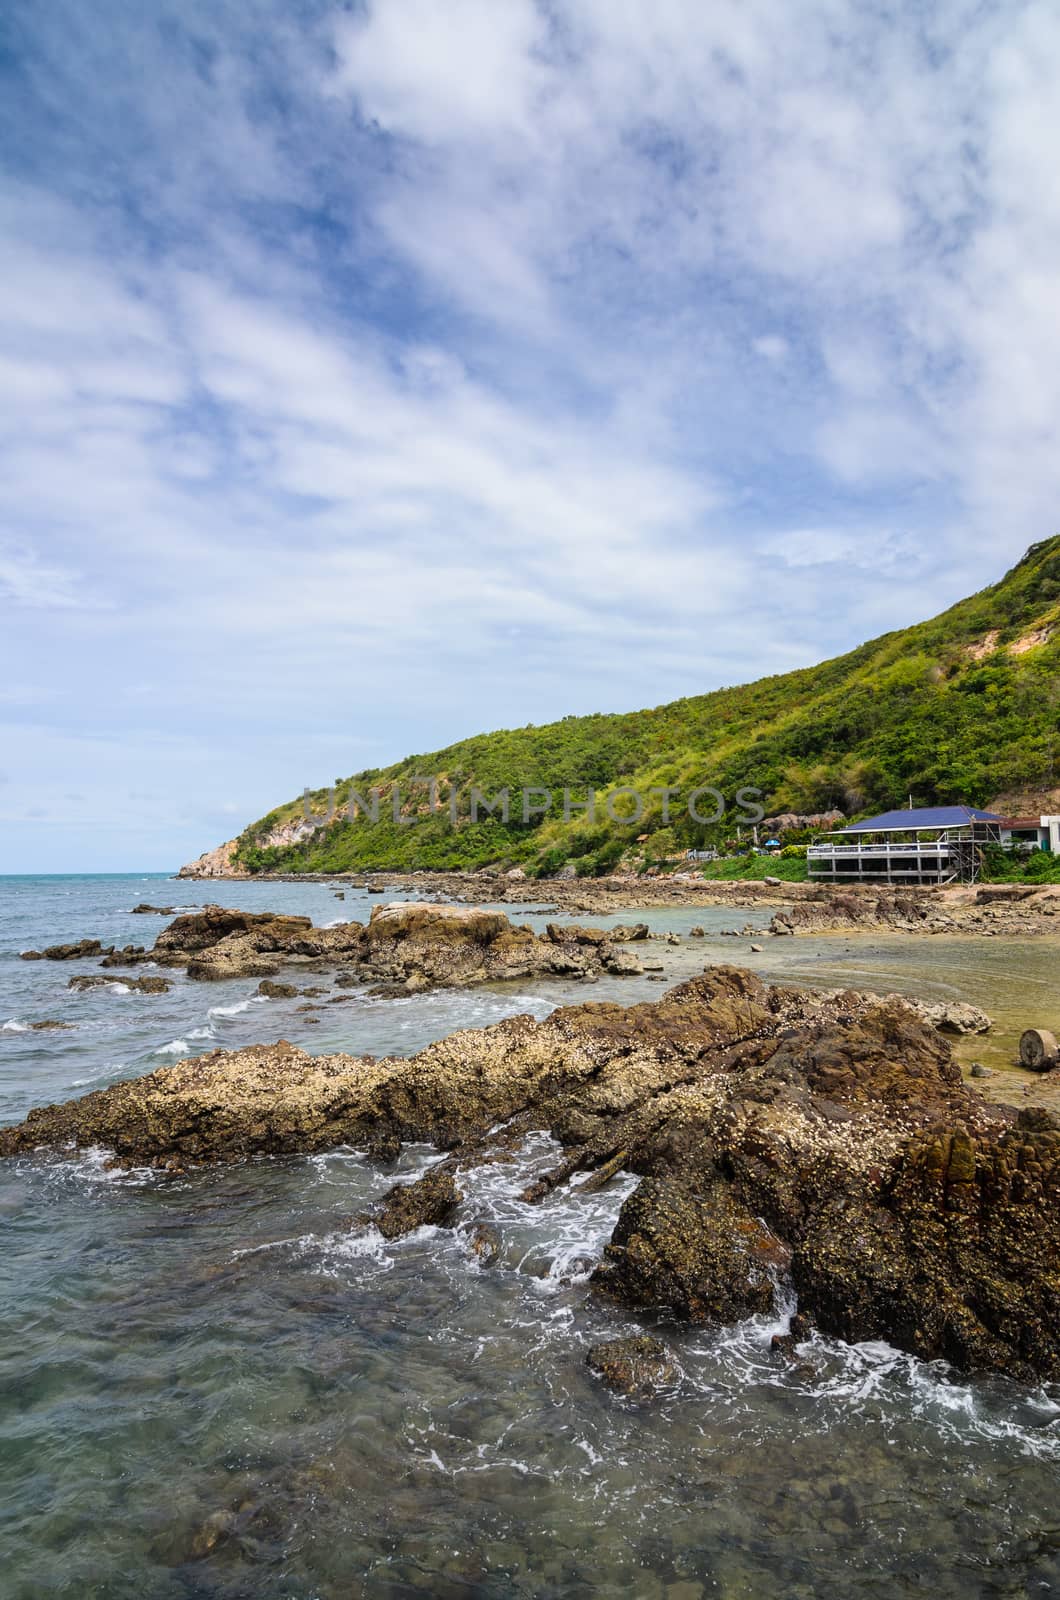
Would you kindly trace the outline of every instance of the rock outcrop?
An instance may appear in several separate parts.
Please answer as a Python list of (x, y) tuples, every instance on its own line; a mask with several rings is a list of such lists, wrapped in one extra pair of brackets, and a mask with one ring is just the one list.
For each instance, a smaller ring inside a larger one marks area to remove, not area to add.
[[(871, 992), (871, 997), (882, 1003), (894, 1002), (905, 1006), (938, 1031), (951, 1036), (981, 1035), (989, 1032), (993, 1026), (993, 1020), (984, 1010), (967, 1002), (956, 1000), (928, 1001), (892, 993)], [(821, 990), (822, 998), (837, 999), (843, 991)]]
[(368, 924), (353, 921), (320, 929), (309, 918), (212, 906), (179, 916), (161, 932), (150, 950), (137, 946), (106, 950), (93, 941), (41, 953), (49, 959), (68, 959), (87, 953), (101, 954), (104, 969), (121, 968), (145, 963), (184, 968), (191, 979), (208, 981), (250, 976), (269, 982), (287, 965), (315, 970), (341, 968), (346, 979), (379, 985), (383, 992), (406, 992), (544, 975), (590, 977), (605, 971), (613, 975), (638, 975), (644, 970), (628, 944), (648, 938), (646, 925), (617, 926), (607, 930), (551, 924), (544, 937), (511, 922), (503, 912), (475, 907), (400, 902), (374, 906)]
[(78, 941), (50, 946), (41, 951), (31, 950), (21, 952), (20, 960), (42, 960), (61, 961), (90, 958), (109, 954), (114, 950), (112, 946), (105, 946), (97, 939), (85, 939)]
[(177, 874), (178, 878), (212, 878), (233, 877), (241, 875), (239, 867), (234, 859), (238, 841), (230, 840), (204, 853), (194, 861), (181, 867)]
[(83, 991), (104, 987), (113, 987), (117, 986), (143, 993), (155, 994), (168, 992), (170, 988), (169, 981), (157, 975), (146, 975), (136, 978), (125, 975), (118, 976), (110, 973), (99, 973), (95, 974), (78, 975), (70, 979), (67, 985), (70, 990)]
[(724, 1323), (770, 1306), (775, 1284), (786, 1276), (822, 1330), (851, 1339), (885, 1338), (916, 1354), (1023, 1378), (1060, 1378), (1060, 1123), (1047, 1113), (992, 1105), (963, 1083), (946, 1039), (901, 1001), (848, 993), (823, 997), (765, 985), (747, 971), (718, 966), (647, 1005), (588, 1004), (454, 1034), (407, 1060), (310, 1055), (286, 1043), (194, 1058), (72, 1102), (35, 1111), (20, 1126), (0, 1131), (0, 1155), (103, 1144), (121, 1161), (182, 1168), (195, 1162), (324, 1149), (345, 1143), (391, 1159), (403, 1141), (426, 1141), (451, 1154), (418, 1184), (390, 1195), (383, 1211), (399, 1227), (410, 1219), (458, 1218), (456, 1173), (543, 1128), (563, 1146), (562, 1159), (525, 1194), (528, 1204), (582, 1171), (598, 1186), (622, 1169), (643, 1179), (625, 1203), (594, 1279), (598, 1291), (634, 1307), (709, 1324)]
[(913, 888), (889, 890), (860, 885), (836, 890), (826, 887), (812, 887), (807, 894), (775, 914), (768, 930), (774, 934), (835, 932), (864, 928), (922, 934), (974, 934), (981, 937), (1060, 935), (1060, 886), (1041, 887), (988, 885), (977, 888)]

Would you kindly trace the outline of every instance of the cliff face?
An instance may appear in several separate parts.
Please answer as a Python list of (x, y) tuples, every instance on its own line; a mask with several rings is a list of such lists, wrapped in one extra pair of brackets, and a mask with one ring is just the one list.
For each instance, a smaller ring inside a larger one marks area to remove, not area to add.
[[(177, 877), (198, 878), (217, 878), (244, 875), (248, 867), (238, 858), (241, 840), (237, 838), (226, 842), (206, 852), (195, 860), (181, 867)], [(314, 823), (306, 820), (304, 816), (295, 815), (271, 827), (260, 839), (260, 847), (280, 853), (292, 850), (312, 837), (316, 829)]]
[(235, 862), (238, 840), (231, 840), (203, 853), (194, 861), (181, 867), (177, 877), (184, 878), (220, 878), (240, 875), (244, 869)]

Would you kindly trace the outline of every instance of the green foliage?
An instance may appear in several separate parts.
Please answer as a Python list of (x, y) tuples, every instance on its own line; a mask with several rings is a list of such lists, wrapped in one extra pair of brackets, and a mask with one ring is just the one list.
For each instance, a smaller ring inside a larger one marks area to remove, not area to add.
[(988, 846), (984, 851), (982, 873), (983, 881), (1023, 883), (1033, 885), (1060, 883), (1060, 857), (1038, 848), (1027, 854), (1006, 851), (997, 846)]
[(785, 859), (781, 853), (773, 856), (763, 854), (731, 857), (712, 863), (699, 863), (697, 869), (705, 879), (712, 881), (736, 881), (759, 880), (772, 876), (787, 882), (807, 882), (808, 872), (806, 859)]
[(1060, 858), (1045, 850), (1037, 850), (1028, 858), (1024, 873), (1024, 880), (1035, 883), (1060, 883)]
[[(472, 868), (495, 862), (519, 864), (532, 876), (552, 874), (570, 861), (588, 877), (611, 870), (624, 855), (650, 865), (680, 859), (688, 848), (727, 848), (737, 837), (736, 792), (744, 786), (761, 790), (767, 814), (838, 809), (851, 817), (906, 804), (986, 803), (1002, 792), (1052, 784), (1060, 751), (1060, 536), (1033, 547), (1005, 579), (927, 622), (885, 636), (818, 666), (628, 714), (567, 717), (556, 723), (477, 735), (435, 753), (409, 756), (389, 768), (364, 771), (336, 785), (337, 818), (298, 844), (282, 848), (266, 843), (273, 830), (302, 816), (301, 799), (278, 808), (244, 832), (237, 857), (250, 871), (334, 871), (373, 868)], [(666, 821), (661, 796), (648, 800), (642, 819), (611, 823), (603, 806), (608, 791), (626, 786), (643, 794), (665, 784), (680, 789)], [(695, 823), (682, 800), (705, 784), (725, 794), (731, 811), (718, 823)], [(490, 798), (507, 788), (513, 805), (507, 823), (498, 815), (469, 820), (472, 784)], [(522, 821), (518, 796), (528, 786), (553, 790), (555, 801), (548, 815)], [(378, 822), (346, 815), (351, 787), (367, 797), (373, 787), (385, 791)], [(426, 815), (427, 791), (412, 788), (413, 777), (430, 773), (443, 780), (440, 812)], [(561, 794), (566, 786), (577, 801), (597, 790), (596, 820), (577, 809), (564, 821)], [(395, 783), (418, 813), (414, 825), (393, 821), (389, 796)], [(456, 791), (459, 821), (454, 830), (445, 811), (446, 784)], [(717, 876), (739, 876), (764, 858), (748, 857), (730, 874), (724, 861)], [(311, 807), (323, 819), (329, 796), (318, 790)], [(772, 867), (796, 868), (800, 862), (789, 855)], [(1039, 629), (1046, 637), (1025, 648)]]

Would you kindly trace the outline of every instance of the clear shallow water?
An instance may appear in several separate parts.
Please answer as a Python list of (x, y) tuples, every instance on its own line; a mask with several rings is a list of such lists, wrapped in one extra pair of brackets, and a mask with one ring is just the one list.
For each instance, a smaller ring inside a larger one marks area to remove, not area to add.
[[(778, 1314), (721, 1335), (662, 1327), (680, 1370), (673, 1388), (650, 1406), (616, 1401), (585, 1369), (587, 1345), (641, 1325), (595, 1299), (585, 1282), (632, 1181), (589, 1197), (567, 1188), (533, 1209), (516, 1198), (531, 1173), (555, 1156), (541, 1136), (510, 1161), (469, 1174), (456, 1231), (425, 1230), (392, 1245), (348, 1223), (395, 1178), (350, 1152), (165, 1178), (107, 1173), (102, 1154), (0, 1167), (0, 1592), (4, 1595), (319, 1600), (350, 1596), (742, 1596), (1060, 1595), (1060, 1397), (994, 1381), (965, 1382), (880, 1346), (811, 1344), (809, 1371), (793, 1373), (770, 1355), (769, 1336), (786, 1321), (783, 1285)], [(64, 982), (79, 966), (16, 962), (17, 949), (79, 936), (147, 943), (161, 923), (126, 914), (138, 899), (178, 905), (213, 898), (331, 917), (366, 913), (352, 891), (342, 903), (318, 886), (82, 879), (0, 883), (0, 1020), (53, 1016), (77, 1020), (77, 1032), (0, 1036), (0, 1116), (8, 1121), (94, 1072), (100, 1082), (162, 1063), (161, 1047), (204, 1026), (216, 1031), (200, 1047), (287, 1035), (316, 1048), (407, 1051), (455, 1026), (605, 992), (557, 987), (346, 1004), (314, 1029), (290, 1002), (243, 1004), (254, 984), (176, 985), (169, 996), (68, 994)], [(894, 974), (903, 957), (798, 944), (757, 959), (809, 968), (829, 983), (847, 960)], [(746, 942), (663, 950), (674, 971), (724, 954), (745, 959)], [(498, 1229), (500, 1261), (483, 1269), (470, 1248), (470, 1228), (484, 1219)], [(412, 1148), (398, 1170), (412, 1177), (436, 1158)], [(640, 980), (613, 988), (626, 998), (661, 992)], [(958, 982), (979, 993), (973, 957)]]

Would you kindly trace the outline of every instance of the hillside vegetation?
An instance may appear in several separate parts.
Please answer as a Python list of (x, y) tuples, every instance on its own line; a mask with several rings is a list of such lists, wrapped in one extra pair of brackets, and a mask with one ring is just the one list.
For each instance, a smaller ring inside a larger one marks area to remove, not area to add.
[[(1052, 787), (1060, 743), (1060, 535), (1034, 546), (1002, 580), (931, 620), (883, 636), (821, 665), (627, 714), (569, 717), (551, 724), (484, 734), (377, 769), (366, 770), (278, 808), (248, 828), (238, 840), (237, 860), (245, 869), (325, 872), (380, 867), (473, 867), (501, 861), (523, 865), (529, 873), (554, 872), (571, 860), (580, 873), (605, 873), (623, 857), (649, 864), (671, 858), (687, 848), (726, 843), (747, 815), (736, 804), (740, 789), (759, 789), (767, 815), (840, 809), (850, 817), (907, 803), (989, 802), (994, 796)], [(665, 786), (677, 790), (667, 824), (661, 795), (649, 801), (640, 819), (612, 821), (604, 811), (605, 796), (621, 787), (642, 793)], [(716, 822), (694, 822), (680, 797), (711, 784), (728, 798), (729, 811)], [(523, 822), (518, 794), (531, 786), (555, 792), (550, 813)], [(470, 817), (473, 785), (490, 798), (508, 789), (511, 815)], [(383, 791), (378, 818), (348, 813), (352, 789), (368, 800), (371, 789)], [(591, 788), (598, 794), (594, 823), (580, 809), (563, 818), (562, 789), (580, 801)], [(430, 812), (428, 792), (411, 781), (421, 774), (439, 778), (438, 809)], [(392, 814), (394, 785), (401, 793), (398, 822)]]

